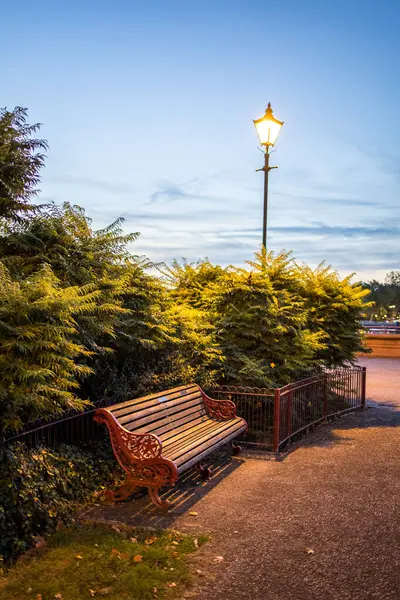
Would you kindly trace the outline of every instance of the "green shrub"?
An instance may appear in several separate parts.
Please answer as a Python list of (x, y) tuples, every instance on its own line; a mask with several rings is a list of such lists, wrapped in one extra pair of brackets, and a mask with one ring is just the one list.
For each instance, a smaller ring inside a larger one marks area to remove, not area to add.
[(80, 503), (87, 501), (100, 493), (109, 484), (113, 484), (119, 472), (109, 444), (105, 445), (94, 445), (88, 449), (81, 449), (71, 446), (61, 446), (57, 449), (40, 448), (28, 450), (21, 444), (1, 449), (0, 458), (0, 555), (6, 561), (13, 558), (30, 547), (35, 536), (51, 533), (56, 529), (59, 522), (67, 522)]
[(352, 276), (341, 278), (331, 267), (321, 264), (314, 270), (306, 265), (298, 267), (299, 271), (300, 294), (305, 302), (304, 307), (307, 312), (307, 326), (313, 333), (323, 332), (325, 339), (324, 345), (316, 354), (315, 359), (330, 367), (338, 367), (355, 360), (357, 352), (364, 352), (369, 350), (363, 345), (363, 332), (360, 326), (360, 319), (364, 310), (373, 303), (367, 301), (369, 292), (360, 285), (352, 282)]
[(308, 325), (305, 304), (299, 293), (298, 274), (293, 265), (289, 254), (283, 253), (276, 256), (271, 253), (265, 256), (257, 253), (255, 261), (249, 262), (251, 270), (236, 268), (227, 269), (216, 285), (209, 290), (210, 305), (219, 341), (224, 357), (225, 380), (230, 383), (262, 387), (268, 387), (285, 384), (297, 377), (299, 372), (306, 371), (314, 366), (316, 354), (324, 347), (325, 335), (323, 331), (312, 332)]
[(93, 301), (93, 295), (90, 290), (75, 287), (61, 288), (50, 267), (45, 265), (39, 271), (20, 283), (13, 281), (4, 265), (0, 262), (0, 430), (18, 430), (24, 423), (46, 415), (58, 413), (71, 408), (80, 409), (87, 405), (71, 391), (79, 387), (77, 376), (87, 375), (91, 371), (89, 367), (78, 363), (78, 358), (91, 355), (87, 348), (75, 340), (76, 326), (75, 315), (90, 310), (90, 306)]

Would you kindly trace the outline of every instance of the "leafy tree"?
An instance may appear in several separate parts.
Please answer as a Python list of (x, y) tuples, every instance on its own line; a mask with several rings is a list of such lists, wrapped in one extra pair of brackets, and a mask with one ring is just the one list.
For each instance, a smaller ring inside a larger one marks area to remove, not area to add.
[(124, 234), (122, 230), (123, 219), (118, 219), (102, 230), (92, 230), (91, 220), (87, 217), (83, 208), (65, 202), (62, 207), (52, 205), (32, 218), (22, 222), (9, 224), (0, 229), (0, 254), (4, 263), (15, 278), (25, 277), (36, 271), (39, 266), (44, 263), (50, 264), (54, 272), (64, 285), (84, 285), (111, 274), (118, 276), (126, 271), (127, 266), (139, 267), (140, 259), (131, 255), (126, 246), (137, 239), (138, 233)]
[(22, 216), (37, 208), (30, 203), (32, 198), (39, 193), (36, 186), (39, 182), (39, 173), (44, 164), (45, 157), (43, 153), (48, 147), (45, 140), (32, 137), (40, 128), (40, 124), (28, 125), (27, 120), (27, 108), (17, 107), (11, 112), (4, 108), (0, 109), (0, 217), (13, 220), (21, 220)]
[(385, 280), (385, 284), (388, 285), (398, 287), (400, 288), (400, 271), (390, 271), (386, 276)]
[(225, 360), (224, 364), (225, 380), (230, 383), (253, 385), (261, 387), (287, 383), (302, 372), (315, 366), (315, 354), (324, 347), (325, 334), (321, 331), (313, 332), (309, 329), (303, 299), (299, 293), (296, 271), (289, 253), (274, 254), (270, 253), (257, 253), (254, 261), (248, 261), (251, 270), (231, 267), (210, 291), (210, 298), (217, 335)]
[(93, 371), (89, 367), (78, 363), (78, 358), (91, 356), (91, 352), (83, 345), (74, 339), (77, 332), (76, 316), (90, 313), (93, 309), (96, 294), (90, 286), (80, 288), (74, 287), (62, 288), (49, 266), (45, 265), (36, 273), (20, 283), (13, 281), (4, 265), (0, 263), (0, 388), (0, 430), (21, 428), (22, 424), (41, 416), (59, 413), (71, 408), (82, 409), (87, 403), (78, 398), (74, 391), (79, 387), (78, 378), (87, 375)]
[(215, 329), (205, 311), (183, 304), (167, 301), (165, 307), (160, 307), (159, 318), (160, 329), (159, 340), (159, 349), (155, 356), (154, 371), (147, 374), (152, 378), (152, 384), (156, 389), (160, 389), (194, 381), (206, 387), (216, 382), (222, 373), (222, 367), (224, 360), (216, 335)]
[(308, 314), (307, 327), (313, 332), (323, 332), (325, 339), (324, 347), (319, 349), (315, 357), (316, 360), (321, 361), (327, 366), (340, 366), (348, 362), (353, 362), (357, 352), (367, 350), (363, 345), (363, 335), (360, 326), (360, 319), (362, 312), (372, 303), (366, 302), (369, 292), (360, 285), (351, 283), (352, 275), (340, 280), (338, 273), (322, 263), (314, 270), (306, 265), (299, 267), (299, 281), (301, 285), (300, 292), (305, 302), (304, 307)]
[(381, 321), (389, 319), (398, 319), (400, 314), (400, 272), (393, 271), (387, 274), (384, 283), (374, 280), (362, 283), (363, 288), (369, 290), (370, 294), (368, 298), (371, 302), (371, 304), (366, 305), (364, 309), (364, 317), (370, 320)]
[(174, 260), (171, 267), (166, 267), (160, 270), (167, 285), (171, 292), (171, 297), (178, 302), (187, 303), (196, 308), (201, 308), (208, 304), (206, 298), (208, 288), (222, 277), (224, 269), (217, 265), (213, 265), (208, 259), (200, 260), (196, 262), (188, 263), (185, 258), (181, 264), (176, 260)]

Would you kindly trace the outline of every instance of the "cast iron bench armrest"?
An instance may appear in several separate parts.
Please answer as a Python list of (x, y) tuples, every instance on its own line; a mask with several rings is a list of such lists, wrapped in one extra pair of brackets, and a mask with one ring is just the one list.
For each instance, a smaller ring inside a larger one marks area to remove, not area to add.
[(236, 406), (232, 401), (228, 400), (218, 400), (210, 398), (203, 390), (202, 393), (204, 404), (210, 417), (220, 420), (228, 420), (236, 417)]
[(161, 457), (162, 449), (162, 443), (159, 437), (150, 433), (134, 433), (127, 430), (120, 425), (115, 417), (110, 412), (105, 409), (98, 409), (95, 414), (94, 419), (97, 423), (104, 423), (108, 428), (113, 448), (118, 458), (121, 451), (131, 459), (142, 461), (146, 459), (153, 459)]

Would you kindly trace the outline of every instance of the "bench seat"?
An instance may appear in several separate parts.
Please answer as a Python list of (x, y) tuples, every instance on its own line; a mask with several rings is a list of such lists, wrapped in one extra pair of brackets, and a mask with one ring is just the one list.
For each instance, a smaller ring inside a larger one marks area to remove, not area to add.
[(115, 500), (121, 500), (131, 495), (134, 488), (138, 486), (148, 487), (150, 496), (154, 503), (163, 508), (168, 508), (169, 504), (159, 498), (158, 489), (165, 485), (173, 485), (181, 473), (193, 466), (197, 465), (201, 474), (207, 474), (207, 470), (202, 470), (201, 461), (214, 451), (233, 440), (247, 430), (247, 423), (241, 418), (236, 416), (236, 407), (230, 400), (213, 400), (195, 383), (140, 398), (133, 399), (110, 407), (97, 410), (95, 414), (96, 421), (107, 425), (116, 458), (127, 473), (127, 482), (115, 492), (108, 492), (108, 498)]

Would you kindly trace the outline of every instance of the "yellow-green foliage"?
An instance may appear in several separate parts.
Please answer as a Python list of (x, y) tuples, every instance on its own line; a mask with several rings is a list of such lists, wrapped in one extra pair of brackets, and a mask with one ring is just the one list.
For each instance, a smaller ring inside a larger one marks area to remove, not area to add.
[(78, 359), (91, 354), (83, 345), (75, 340), (73, 335), (77, 333), (75, 316), (89, 311), (94, 299), (91, 289), (74, 287), (62, 288), (49, 266), (45, 265), (36, 273), (20, 283), (12, 281), (6, 268), (0, 262), (0, 429), (18, 429), (22, 423), (31, 420), (49, 412), (61, 412), (71, 408), (84, 408), (85, 402), (77, 397), (73, 390), (79, 387), (77, 377), (91, 373), (90, 367), (78, 363)]
[[(223, 270), (213, 268), (208, 261), (180, 265), (176, 262), (168, 272), (170, 292), (176, 301), (202, 307), (215, 329), (215, 337), (223, 355), (223, 377), (226, 382), (259, 386), (281, 385), (325, 366), (338, 366), (355, 359), (355, 353), (362, 349), (362, 337), (359, 324), (360, 316), (366, 305), (365, 298), (368, 293), (358, 285), (351, 282), (351, 277), (341, 279), (337, 273), (330, 268), (322, 265), (314, 270), (304, 265), (298, 265), (287, 251), (277, 254), (271, 253), (256, 253), (254, 261), (248, 261), (247, 268), (229, 267)], [(185, 293), (185, 284), (189, 289)]]
[(283, 253), (275, 256), (270, 252), (268, 255), (256, 254), (255, 260), (248, 263), (251, 270), (231, 267), (227, 269), (216, 285), (209, 289), (208, 295), (219, 339), (225, 358), (225, 377), (227, 381), (262, 387), (286, 383), (299, 375), (301, 371), (313, 367), (316, 353), (322, 348), (325, 336), (322, 331), (312, 332), (308, 326), (307, 315), (298, 287), (298, 276), (289, 254)]
[(373, 303), (365, 301), (370, 292), (360, 285), (352, 282), (352, 276), (342, 278), (328, 266), (321, 264), (314, 271), (306, 265), (298, 266), (301, 286), (300, 292), (305, 301), (305, 308), (308, 313), (308, 321), (311, 332), (322, 332), (326, 335), (324, 346), (317, 354), (317, 358), (330, 366), (339, 366), (348, 361), (353, 361), (357, 352), (364, 349), (362, 331), (359, 325), (360, 317), (364, 310)]

